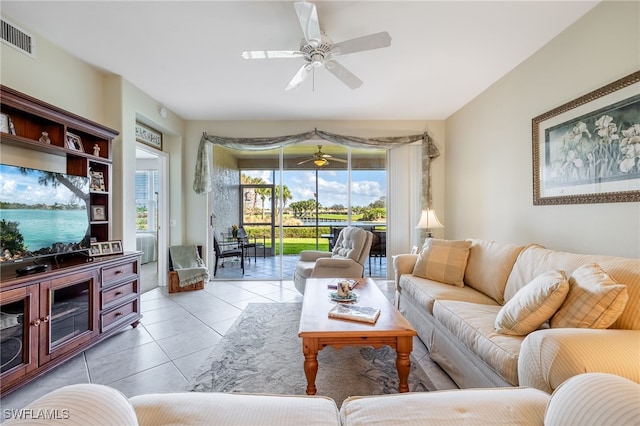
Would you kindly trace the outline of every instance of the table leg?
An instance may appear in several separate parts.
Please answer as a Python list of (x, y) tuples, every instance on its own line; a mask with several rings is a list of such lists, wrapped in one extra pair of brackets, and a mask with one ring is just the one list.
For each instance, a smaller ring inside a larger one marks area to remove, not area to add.
[(316, 393), (315, 381), (318, 368), (317, 356), (318, 352), (318, 347), (317, 340), (313, 339), (303, 339), (303, 351), (305, 359), (304, 364), (304, 369), (307, 382), (306, 395), (315, 395)]
[(410, 354), (412, 350), (412, 344), (413, 342), (412, 337), (399, 337), (398, 339), (396, 348), (397, 356), (396, 364), (399, 378), (399, 392), (409, 392), (408, 382), (408, 378), (410, 371), (410, 367), (411, 363), (410, 358)]

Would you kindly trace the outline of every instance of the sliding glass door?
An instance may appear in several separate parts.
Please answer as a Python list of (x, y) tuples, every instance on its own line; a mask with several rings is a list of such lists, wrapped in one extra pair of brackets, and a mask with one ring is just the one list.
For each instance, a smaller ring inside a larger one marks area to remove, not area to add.
[[(386, 150), (352, 149), (323, 141), (323, 145), (305, 143), (266, 152), (248, 152), (218, 149), (213, 159), (220, 164), (237, 164), (237, 170), (220, 171), (220, 176), (227, 176), (227, 181), (214, 186), (214, 191), (233, 191), (232, 173), (237, 173), (236, 195), (215, 194), (211, 197), (215, 228), (228, 233), (234, 223), (242, 226), (252, 242), (258, 245), (258, 252), (249, 252), (250, 261), (245, 263), (245, 279), (292, 279), (294, 266), (302, 250), (330, 251), (338, 231), (347, 226), (358, 226), (378, 234), (386, 233)], [(371, 268), (365, 267), (365, 275), (386, 276), (386, 257), (383, 249), (377, 251)], [(217, 279), (241, 279), (235, 271), (219, 269)], [(232, 208), (233, 200), (237, 200), (237, 209)], [(230, 200), (224, 203), (216, 203), (216, 200)]]

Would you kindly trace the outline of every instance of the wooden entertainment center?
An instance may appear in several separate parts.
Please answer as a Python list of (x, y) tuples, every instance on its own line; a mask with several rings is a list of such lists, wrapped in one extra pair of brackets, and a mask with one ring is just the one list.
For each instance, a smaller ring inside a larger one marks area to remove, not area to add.
[[(126, 326), (137, 326), (141, 317), (140, 310), (140, 252), (134, 252), (92, 258), (87, 251), (44, 256), (33, 263), (32, 258), (21, 262), (0, 262), (0, 306), (2, 314), (0, 324), (0, 350), (2, 357), (2, 367), (0, 373), (0, 394), (3, 396), (79, 353)], [(110, 241), (112, 232), (111, 215), (112, 142), (118, 132), (2, 85), (0, 91), (0, 107), (2, 115), (10, 125), (0, 133), (0, 143), (4, 146), (13, 146), (63, 158), (66, 163), (66, 174), (99, 179), (98, 185), (92, 185), (88, 195), (89, 207), (99, 206), (101, 215), (89, 221), (90, 235), (98, 242)], [(36, 262), (42, 270), (19, 273), (19, 269)]]

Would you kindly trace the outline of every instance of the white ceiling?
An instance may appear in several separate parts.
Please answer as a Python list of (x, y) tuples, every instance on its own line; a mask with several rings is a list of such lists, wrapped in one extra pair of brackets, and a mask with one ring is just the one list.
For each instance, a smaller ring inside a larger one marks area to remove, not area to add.
[(530, 56), (599, 2), (591, 1), (316, 1), (321, 28), (335, 42), (383, 31), (388, 31), (393, 39), (389, 48), (345, 55), (335, 58), (365, 83), (359, 88), (351, 91), (326, 70), (320, 69), (297, 90), (289, 92), (283, 90), (302, 63), (302, 59), (243, 60), (242, 50), (297, 50), (303, 35), (291, 2), (197, 1), (5, 1), (1, 2), (2, 13), (14, 23), (42, 36), (96, 67), (122, 76), (182, 118), (192, 120), (290, 120), (401, 119), (406, 120), (445, 119)]

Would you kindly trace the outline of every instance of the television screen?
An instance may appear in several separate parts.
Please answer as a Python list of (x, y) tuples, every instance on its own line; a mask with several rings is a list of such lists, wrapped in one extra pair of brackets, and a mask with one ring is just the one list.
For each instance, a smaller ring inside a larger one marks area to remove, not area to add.
[(89, 210), (89, 178), (0, 164), (0, 261), (13, 261), (26, 258), (72, 252), (87, 249), (90, 245)]

